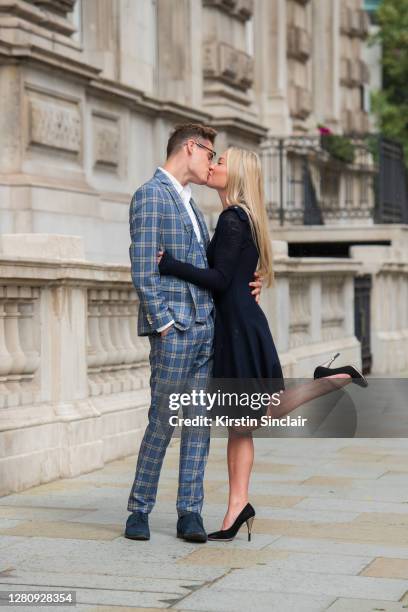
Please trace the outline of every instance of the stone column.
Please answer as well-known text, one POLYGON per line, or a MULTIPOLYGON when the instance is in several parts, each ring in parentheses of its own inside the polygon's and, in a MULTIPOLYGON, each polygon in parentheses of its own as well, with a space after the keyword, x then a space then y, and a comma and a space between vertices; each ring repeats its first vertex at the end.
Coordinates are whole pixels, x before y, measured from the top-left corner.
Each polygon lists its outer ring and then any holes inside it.
POLYGON ((45 395, 44 399, 55 404, 58 414, 68 415, 76 412, 76 402, 86 398, 88 394, 87 383, 86 350, 86 325, 87 321, 86 292, 84 288, 71 285, 62 285, 58 282, 58 286, 50 287, 42 292, 41 303, 41 319, 49 333, 42 335, 42 359, 41 370, 42 388, 45 395))
MULTIPOLYGON (((121 0, 119 7, 118 20, 118 81, 153 95, 156 86, 157 36, 157 26, 156 22, 157 6, 156 0, 121 0)), ((166 4, 173 5, 172 1, 166 4)))
POLYGON ((202 0, 204 9, 202 30, 203 40, 203 76, 204 80, 203 101, 204 107, 217 117, 238 117, 251 121, 258 120, 258 114, 255 103, 253 87, 254 81, 254 60, 251 54, 253 45, 248 40, 248 24, 254 13, 254 0, 232 0, 228 2, 222 2, 218 0, 202 0))
POLYGON ((258 0, 254 14, 255 44, 254 58, 255 62, 255 82, 254 86, 260 109, 262 123, 277 134, 285 134, 289 132, 290 124, 287 100, 287 70, 286 47, 286 0, 280 0, 258 0))
MULTIPOLYGON (((88 396, 87 355, 87 288, 74 281, 51 283, 41 291, 40 314, 42 329, 48 332, 41 334, 41 400, 54 403, 56 414, 68 417, 87 411, 85 400, 88 396)), ((64 261, 84 259, 83 241, 80 237, 33 234, 21 236, 33 254, 38 252, 41 247, 41 256, 53 259, 63 256, 64 261)))
POLYGON ((110 79, 118 80, 119 72, 119 64, 118 60, 119 48, 119 16, 120 0, 86 0, 83 4, 82 16, 83 28, 83 41, 86 60, 91 64, 101 69, 103 76, 110 79))
POLYGON ((21 72, 17 64, 10 64, 0 66, 0 82, 1 100, 0 123, 1 144, 0 149, 0 173, 4 174, 9 173, 16 173, 20 171, 22 160, 22 124, 21 119, 22 107, 22 98, 21 91, 22 85, 21 72))
POLYGON ((175 0, 171 3, 167 0, 157 0, 157 56, 158 78, 157 84, 159 97, 190 106, 201 107, 202 101, 202 82, 201 67, 203 26, 202 19, 202 10, 200 0, 175 0))

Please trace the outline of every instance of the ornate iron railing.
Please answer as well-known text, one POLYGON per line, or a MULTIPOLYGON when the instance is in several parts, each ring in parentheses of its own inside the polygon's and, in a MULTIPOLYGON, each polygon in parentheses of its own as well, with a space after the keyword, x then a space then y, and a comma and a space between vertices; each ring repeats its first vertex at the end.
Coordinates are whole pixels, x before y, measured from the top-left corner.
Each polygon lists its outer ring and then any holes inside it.
POLYGON ((262 147, 262 157, 265 186, 265 193, 269 217, 283 225, 313 225, 339 223, 352 219, 365 220, 369 223, 408 223, 408 198, 407 179, 401 147, 396 143, 375 135, 347 136, 303 135, 280 138, 269 138, 262 147))

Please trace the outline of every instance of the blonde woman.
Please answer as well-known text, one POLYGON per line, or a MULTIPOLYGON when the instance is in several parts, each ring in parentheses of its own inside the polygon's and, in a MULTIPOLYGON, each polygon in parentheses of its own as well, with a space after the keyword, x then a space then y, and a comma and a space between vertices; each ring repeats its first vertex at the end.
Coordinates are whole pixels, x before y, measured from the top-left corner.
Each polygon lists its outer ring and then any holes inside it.
MULTIPOLYGON (((172 275, 212 291, 216 309, 214 343, 214 359, 213 378, 218 379, 272 379, 279 389, 284 389, 282 370, 267 320, 261 308, 248 291, 248 284, 253 278, 255 269, 263 278, 263 285, 267 287, 273 283, 272 258, 268 221, 263 196, 263 183, 260 160, 256 153, 231 147, 219 157, 217 164, 211 166, 207 186, 218 190, 223 209, 211 241, 207 249, 208 268, 199 268, 175 259, 167 252, 158 252, 159 271, 163 275, 172 275)), ((209 540, 228 541, 232 539, 246 521, 249 540, 255 511, 248 499, 248 490, 254 455, 252 432, 229 428, 227 455, 229 482, 229 502, 221 530, 208 535, 209 540)), ((300 392, 296 390, 285 391, 286 399, 274 413, 268 408, 268 414, 282 416, 312 398, 332 391, 335 387, 326 380, 310 382, 310 386, 300 392)), ((336 385, 341 386, 351 381, 351 373, 336 376, 344 379, 336 385)), ((327 376, 332 372, 323 368, 318 376, 327 376)))

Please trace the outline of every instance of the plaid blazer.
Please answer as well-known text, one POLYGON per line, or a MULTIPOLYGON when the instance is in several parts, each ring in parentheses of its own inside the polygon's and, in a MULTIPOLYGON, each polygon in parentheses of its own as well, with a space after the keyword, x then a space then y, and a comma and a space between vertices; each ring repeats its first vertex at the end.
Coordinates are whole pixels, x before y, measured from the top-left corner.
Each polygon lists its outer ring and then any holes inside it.
POLYGON ((209 233, 203 216, 192 199, 190 203, 197 217, 203 241, 203 246, 198 241, 190 217, 182 200, 170 180, 164 173, 157 169, 153 177, 136 191, 131 201, 129 215, 131 243, 129 250, 132 280, 140 300, 138 322, 138 335, 142 336, 150 334, 173 319, 179 329, 187 329, 197 321, 205 320, 213 308, 212 296, 209 291, 172 276, 160 276, 157 261, 157 253, 160 248, 167 251, 175 258, 202 268, 208 267, 206 251, 209 241, 209 233))

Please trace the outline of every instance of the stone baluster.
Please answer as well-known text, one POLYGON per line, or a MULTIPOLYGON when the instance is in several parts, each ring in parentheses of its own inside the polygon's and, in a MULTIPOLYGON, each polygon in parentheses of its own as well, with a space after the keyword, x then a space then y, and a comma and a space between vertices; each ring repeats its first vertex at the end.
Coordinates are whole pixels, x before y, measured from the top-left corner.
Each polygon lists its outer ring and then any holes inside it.
POLYGON ((22 390, 20 384, 22 372, 23 372, 27 361, 26 356, 21 346, 20 338, 19 321, 20 315, 18 307, 18 287, 9 285, 6 289, 6 298, 5 309, 6 313, 5 324, 5 338, 7 347, 12 359, 12 364, 7 379, 6 386, 10 392, 8 400, 9 405, 17 405, 19 402, 19 392, 22 390))
POLYGON ((107 394, 124 391, 130 391, 146 385, 149 346, 147 340, 137 337, 137 297, 134 290, 124 289, 97 290, 92 288, 88 293, 88 372, 91 395, 107 394))
POLYGON ((119 313, 120 309, 119 300, 119 291, 115 290, 111 290, 109 293, 109 322, 112 341, 115 348, 115 355, 113 365, 122 367, 125 362, 126 354, 126 348, 123 344, 121 334, 119 323, 120 314, 119 313))
POLYGON ((87 360, 90 386, 92 395, 97 395, 104 392, 104 378, 101 374, 101 369, 105 364, 108 358, 108 354, 103 345, 101 338, 100 315, 100 305, 98 301, 98 291, 91 288, 88 292, 88 316, 87 320, 88 334, 88 339, 87 360))
POLYGON ((8 349, 6 342, 6 315, 4 298, 5 292, 5 288, 1 286, 0 291, 0 368, 0 408, 4 408, 7 404, 8 390, 5 384, 7 377, 11 370, 13 363, 13 358, 8 349))
POLYGON ((121 318, 122 320, 121 308, 120 291, 116 290, 111 290, 109 303, 111 336, 116 350, 115 362, 112 373, 118 383, 119 382, 121 391, 127 391, 132 388, 131 381, 128 375, 127 370, 129 367, 126 362, 127 352, 126 342, 123 337, 123 333, 121 327, 121 318))
POLYGON ((100 290, 98 303, 100 312, 99 325, 100 323, 100 336, 103 347, 107 354, 107 360, 101 369, 105 381, 110 384, 110 390, 108 391, 106 387, 104 389, 104 393, 111 392, 116 392, 120 391, 120 384, 112 374, 112 366, 117 363, 117 351, 111 335, 109 299, 109 290, 100 290))
POLYGON ((294 348, 310 342, 310 288, 307 279, 294 277, 290 282, 290 301, 291 305, 290 328, 290 347, 294 348))
POLYGON ((22 404, 32 403, 38 395, 34 393, 35 389, 33 388, 32 381, 40 363, 40 355, 35 336, 35 304, 33 300, 38 298, 40 293, 38 288, 25 287, 20 289, 20 295, 32 299, 26 299, 18 304, 20 318, 19 322, 21 346, 26 357, 26 362, 22 372, 22 387, 23 391, 21 401, 22 404))
POLYGON ((401 274, 401 289, 400 302, 401 314, 402 332, 404 339, 403 364, 402 362, 401 366, 404 370, 408 369, 408 311, 407 307, 408 301, 408 273, 406 272, 401 274))
POLYGON ((121 301, 119 309, 119 327, 123 344, 125 347, 126 351, 124 363, 129 367, 140 359, 139 353, 133 342, 131 335, 131 317, 134 316, 131 302, 130 301, 130 291, 121 291, 121 301))
POLYGON ((132 341, 135 347, 137 355, 137 361, 133 364, 132 375, 134 376, 136 383, 136 387, 145 386, 148 384, 149 372, 149 343, 147 338, 138 336, 137 331, 137 321, 136 306, 131 308, 131 314, 129 321, 132 341))
POLYGON ((131 373, 135 381, 134 389, 143 386, 147 386, 150 374, 149 361, 149 342, 147 338, 138 336, 137 331, 137 307, 138 303, 136 293, 132 290, 129 295, 133 301, 129 303, 129 323, 130 335, 134 349, 135 347, 136 358, 132 365, 131 373))

